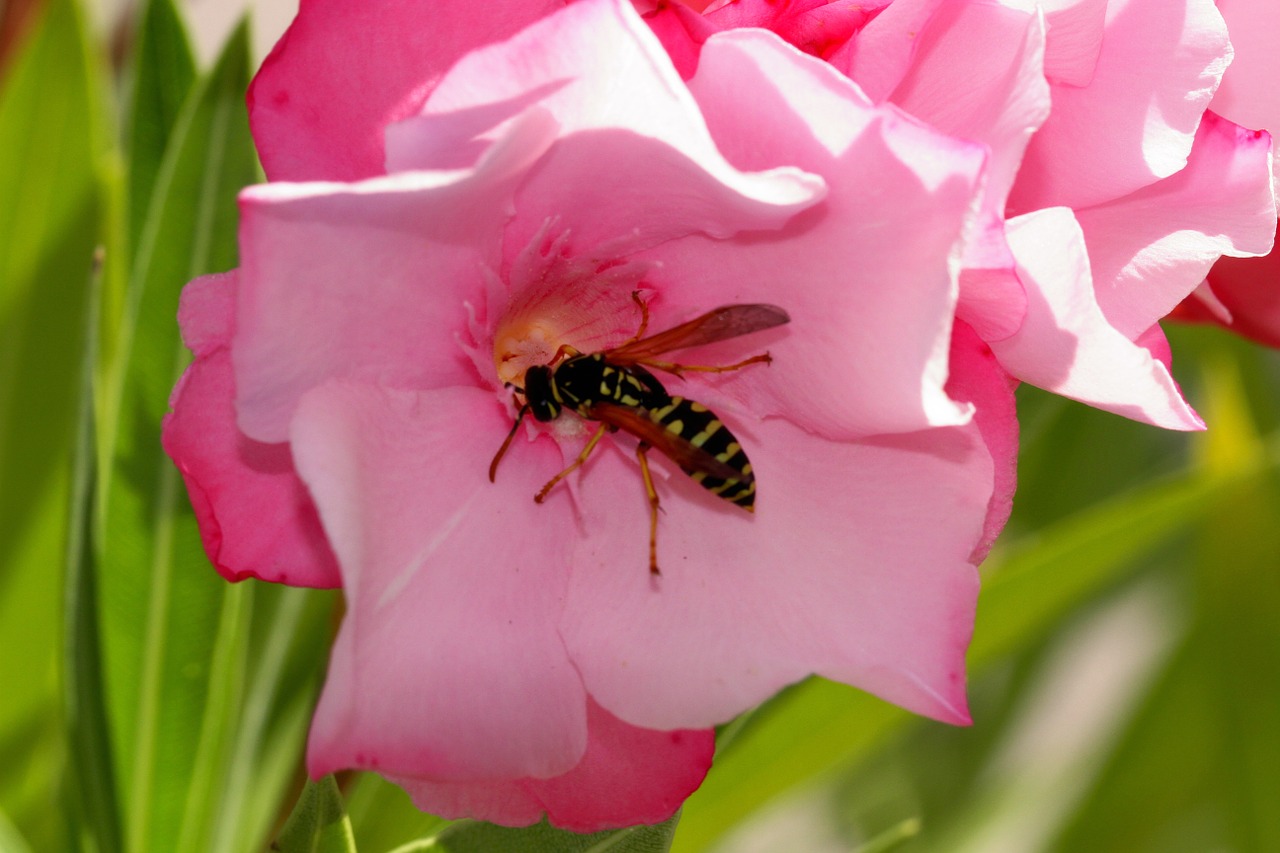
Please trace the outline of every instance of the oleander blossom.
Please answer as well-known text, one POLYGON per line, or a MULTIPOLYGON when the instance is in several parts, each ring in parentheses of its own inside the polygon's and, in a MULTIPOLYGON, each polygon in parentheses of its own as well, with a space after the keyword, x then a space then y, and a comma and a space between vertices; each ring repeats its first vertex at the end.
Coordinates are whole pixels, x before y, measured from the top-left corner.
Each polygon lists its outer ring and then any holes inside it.
MULTIPOLYGON (((987 144, 991 158, 977 222, 966 248, 957 315, 980 334, 1012 377, 1103 409, 1171 429, 1198 429, 1203 426, 1169 374, 1169 350, 1158 322, 1199 286, 1218 257, 1251 258, 1269 253, 1277 224, 1269 164, 1270 139, 1207 110, 1233 53, 1223 18, 1210 0, 719 0, 699 9, 667 1, 643 3, 647 18, 685 75, 697 68, 700 48, 711 34, 741 27, 765 27, 849 77, 876 103, 891 103, 950 135, 987 144)), ((1222 0, 1223 12, 1239 9, 1274 30, 1277 13, 1267 0, 1222 0)), ((1259 46, 1251 63, 1275 62, 1274 39, 1253 35, 1259 46)), ((1245 103, 1275 102, 1274 75, 1250 75, 1268 94, 1245 103)), ((1241 112, 1228 112, 1251 127, 1268 126, 1241 112)))
POLYGON ((484 4, 312 0, 263 67, 250 94, 254 133, 270 182, 242 194, 241 269, 195 281, 185 290, 179 320, 196 360, 175 391, 164 440, 188 485, 211 558, 225 576, 343 588, 348 603, 307 747, 312 776, 350 767, 378 770, 404 786, 424 810, 520 825, 541 819, 581 831, 666 819, 702 779, 712 756, 710 729, 811 672, 847 682, 938 720, 967 723, 963 663, 977 595, 976 567, 1008 514, 1016 439, 1010 383, 985 343, 956 313, 960 270, 988 180, 989 147, 931 129, 890 104, 875 105, 847 76, 762 29, 726 30, 699 43, 697 70, 683 76, 634 8, 621 0, 484 4), (608 435, 589 462, 538 505, 531 496, 578 454, 593 426, 570 414, 544 425, 527 418, 492 484, 487 470, 517 411, 509 384, 568 344, 589 353, 626 340, 638 326, 637 292, 659 331, 726 303, 775 303, 790 313, 790 324, 679 354, 690 363, 730 363, 768 349, 774 362, 723 374, 667 378, 667 388, 716 410, 748 449, 759 487, 754 516, 715 498, 656 453, 649 453, 661 502, 657 578, 648 574, 648 507, 629 435, 608 435))

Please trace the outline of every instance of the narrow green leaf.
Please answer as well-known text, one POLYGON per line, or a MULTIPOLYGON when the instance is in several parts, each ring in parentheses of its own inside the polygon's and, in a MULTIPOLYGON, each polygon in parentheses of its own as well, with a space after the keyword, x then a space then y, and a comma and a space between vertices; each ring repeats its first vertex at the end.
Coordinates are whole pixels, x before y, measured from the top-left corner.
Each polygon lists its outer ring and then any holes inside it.
POLYGON ((173 130, 195 79, 195 62, 180 15, 171 0, 149 0, 141 11, 135 42, 132 95, 127 126, 129 237, 128 257, 135 257, 146 220, 161 163, 173 130))
POLYGON ((100 227, 101 199, 97 170, 104 146, 102 92, 78 5, 72 0, 51 0, 31 23, 20 48, 7 67, 0 96, 0 276, 0 682, 8 686, 0 707, 0 741, 9 746, 0 776, 0 807, 35 849, 54 849, 64 843, 67 828, 58 815, 57 779, 65 753, 57 710, 56 671, 61 620, 61 587, 58 568, 63 562, 70 475, 70 447, 74 433, 87 286, 100 227))
POLYGON ((636 853, 665 853, 671 848, 676 826, 680 818, 679 813, 664 823, 590 834, 578 834, 556 829, 544 823, 525 828, 508 828, 480 822, 462 821, 449 826, 434 838, 408 844, 396 849, 393 853, 525 853, 636 853))
POLYGON ((252 586, 229 587, 208 565, 175 468, 160 450, 159 429, 171 388, 187 361, 175 324, 179 289, 194 276, 235 266, 236 192, 255 178, 256 166, 242 101, 248 78, 247 37, 242 26, 211 73, 193 89, 176 122, 156 176, 130 280, 117 360, 109 369, 102 402, 100 496, 97 524, 99 601, 113 751, 124 810, 124 848, 131 850, 206 849, 220 804, 210 776, 226 759, 245 678, 252 586))
POLYGON ((93 400, 99 318, 101 271, 99 267, 87 320, 77 435, 75 446, 67 544, 65 604, 65 675, 64 698, 69 750, 69 766, 65 785, 81 835, 91 839, 96 853, 112 853, 122 849, 119 810, 106 708, 98 611, 98 597, 92 541, 92 511, 95 477, 93 400))
POLYGON ((331 774, 316 782, 307 782, 294 810, 271 849, 280 853, 353 853, 356 849, 350 823, 346 815, 341 794, 331 774))

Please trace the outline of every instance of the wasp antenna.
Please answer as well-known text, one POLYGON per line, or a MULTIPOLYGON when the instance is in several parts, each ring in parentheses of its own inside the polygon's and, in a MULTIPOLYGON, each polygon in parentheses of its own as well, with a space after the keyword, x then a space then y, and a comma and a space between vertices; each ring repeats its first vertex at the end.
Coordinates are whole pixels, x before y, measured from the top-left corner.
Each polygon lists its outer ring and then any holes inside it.
POLYGON ((496 472, 500 461, 504 456, 512 441, 524 417, 531 408, 527 402, 519 411, 516 420, 497 453, 493 459, 489 468, 489 478, 491 483, 496 481, 496 472))

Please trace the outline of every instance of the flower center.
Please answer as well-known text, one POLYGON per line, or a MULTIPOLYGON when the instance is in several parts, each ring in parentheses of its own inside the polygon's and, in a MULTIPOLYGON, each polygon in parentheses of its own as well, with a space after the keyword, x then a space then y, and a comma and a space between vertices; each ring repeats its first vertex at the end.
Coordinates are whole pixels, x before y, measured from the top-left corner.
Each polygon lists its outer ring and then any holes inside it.
POLYGON ((563 344, 586 353, 605 349, 633 334, 640 319, 631 294, 640 288, 646 265, 623 259, 571 253, 567 233, 550 234, 553 223, 547 223, 515 260, 509 273, 507 293, 494 295, 501 304, 491 306, 490 316, 497 318, 493 336, 493 364, 499 381, 521 387, 528 367, 549 364, 563 344))

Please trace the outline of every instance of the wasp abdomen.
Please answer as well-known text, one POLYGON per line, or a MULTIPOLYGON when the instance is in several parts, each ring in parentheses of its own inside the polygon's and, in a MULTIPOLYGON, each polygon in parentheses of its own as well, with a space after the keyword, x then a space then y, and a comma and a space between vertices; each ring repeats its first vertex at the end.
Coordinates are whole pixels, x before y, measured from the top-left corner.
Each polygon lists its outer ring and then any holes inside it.
POLYGON ((748 510, 754 510, 755 480, 750 462, 740 443, 714 412, 702 404, 675 395, 664 405, 647 410, 649 417, 668 431, 711 455, 740 474, 737 478, 723 478, 681 465, 682 469, 695 481, 714 494, 748 510))

